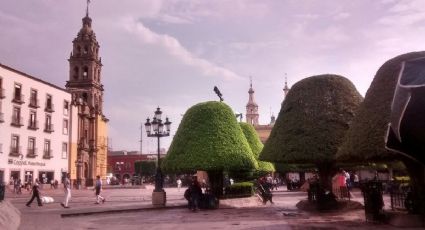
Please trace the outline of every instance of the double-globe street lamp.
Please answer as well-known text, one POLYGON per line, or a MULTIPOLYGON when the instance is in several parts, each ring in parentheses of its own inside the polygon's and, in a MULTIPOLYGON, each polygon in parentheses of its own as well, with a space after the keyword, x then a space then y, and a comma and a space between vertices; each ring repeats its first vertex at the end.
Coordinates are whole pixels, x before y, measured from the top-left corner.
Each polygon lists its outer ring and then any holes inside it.
POLYGON ((154 115, 151 123, 148 117, 145 125, 145 129, 148 137, 156 137, 158 143, 157 156, 157 160, 155 180, 155 188, 153 192, 152 199, 153 205, 165 205, 166 198, 165 197, 165 192, 163 189, 163 176, 160 167, 160 137, 170 136, 170 127, 171 123, 167 117, 163 123, 161 118, 162 112, 159 107, 158 107, 154 114, 154 115), (165 130, 164 128, 165 125, 165 130))

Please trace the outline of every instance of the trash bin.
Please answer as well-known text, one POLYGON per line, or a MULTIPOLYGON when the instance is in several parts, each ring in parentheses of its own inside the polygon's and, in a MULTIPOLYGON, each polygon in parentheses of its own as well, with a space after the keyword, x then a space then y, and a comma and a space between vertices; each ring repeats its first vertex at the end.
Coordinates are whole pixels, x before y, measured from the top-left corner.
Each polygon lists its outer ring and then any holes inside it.
POLYGON ((362 191, 364 198, 365 213, 366 221, 373 222, 378 222, 382 221, 383 217, 383 209, 384 205, 382 193, 382 183, 378 181, 374 180, 373 181, 369 181, 364 183, 362 186, 362 191))
POLYGON ((5 185, 4 184, 0 184, 0 201, 3 201, 4 200, 5 192, 5 185))

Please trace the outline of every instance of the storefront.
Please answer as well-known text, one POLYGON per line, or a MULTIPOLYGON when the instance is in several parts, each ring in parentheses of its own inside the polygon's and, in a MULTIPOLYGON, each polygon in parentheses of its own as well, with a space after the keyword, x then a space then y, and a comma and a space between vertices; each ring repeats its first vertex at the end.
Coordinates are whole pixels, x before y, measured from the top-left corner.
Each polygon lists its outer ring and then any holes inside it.
POLYGON ((11 185, 16 180, 20 179, 23 184, 33 183, 37 178, 41 184, 50 184, 53 179, 53 181, 57 180, 61 184, 64 175, 66 175, 67 171, 67 161, 64 159, 60 159, 56 160, 52 159, 40 160, 34 160, 16 159, 10 157, 7 162, 6 167, 2 168, 0 172, 0 181, 3 177, 4 182, 11 185))

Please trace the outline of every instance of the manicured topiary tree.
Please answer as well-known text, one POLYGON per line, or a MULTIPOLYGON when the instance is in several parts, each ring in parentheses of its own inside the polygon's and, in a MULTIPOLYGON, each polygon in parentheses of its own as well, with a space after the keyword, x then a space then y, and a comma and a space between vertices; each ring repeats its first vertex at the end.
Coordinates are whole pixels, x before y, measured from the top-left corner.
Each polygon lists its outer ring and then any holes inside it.
POLYGON ((404 61, 419 58, 425 56, 425 51, 413 52, 400 55, 389 60, 382 65, 377 72, 366 94, 365 99, 360 107, 357 114, 337 155, 338 160, 345 161, 382 162, 400 160, 405 164, 417 192, 416 193, 421 194, 425 193, 425 178, 423 165, 420 164, 408 158, 385 149, 385 139, 391 112, 391 106, 402 63, 404 61))
POLYGON ((207 171, 212 191, 216 196, 221 197, 223 184, 223 171, 251 170, 257 168, 258 166, 250 147, 230 107, 222 102, 209 101, 195 105, 186 112, 173 139, 167 155, 162 164, 162 168, 168 172, 184 172, 196 170, 207 171))
POLYGON ((273 164, 269 162, 259 160, 259 155, 262 149, 263 149, 263 145, 261 142, 257 132, 255 130, 253 126, 247 123, 241 122, 240 121, 240 126, 244 134, 244 135, 248 142, 254 156, 257 161, 259 167, 257 171, 257 174, 263 174, 273 172, 275 171, 275 168, 273 164))
POLYGON ((318 171, 321 185, 326 189, 331 190, 331 178, 335 171, 335 157, 338 148, 349 126, 362 99, 361 95, 357 91, 352 83, 347 79, 341 76, 335 75, 319 75, 304 79, 295 84, 283 102, 282 107, 277 120, 269 138, 266 143, 260 155, 260 160, 285 163, 306 164, 314 164, 318 171))

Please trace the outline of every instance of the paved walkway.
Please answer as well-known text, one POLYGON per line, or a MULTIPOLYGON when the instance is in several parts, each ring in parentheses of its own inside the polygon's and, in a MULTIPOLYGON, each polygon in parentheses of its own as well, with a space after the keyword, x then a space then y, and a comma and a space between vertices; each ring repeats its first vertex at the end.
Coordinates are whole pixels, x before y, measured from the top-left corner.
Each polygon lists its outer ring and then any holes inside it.
MULTIPOLYGON (((102 194, 106 199, 105 204, 94 204, 95 200, 94 190, 72 190, 72 196, 69 209, 65 209, 60 206, 64 195, 62 189, 53 190, 49 189, 42 190, 42 195, 52 196, 55 201, 38 208, 35 202, 29 209, 24 203, 31 197, 28 192, 18 195, 7 192, 6 197, 21 213, 21 222, 20 229, 26 230, 41 229, 130 229, 213 229, 369 229, 373 230, 384 229, 398 229, 388 225, 377 225, 366 223, 364 216, 364 210, 358 210, 343 212, 319 213, 311 213, 300 211, 295 206, 299 201, 306 198, 306 192, 291 192, 283 190, 274 191, 274 204, 263 205, 257 197, 221 200, 219 210, 202 210, 196 213, 189 211, 186 207, 187 201, 183 198, 184 188, 179 191, 175 188, 166 188, 167 198, 167 204, 165 208, 154 208, 151 204, 151 197, 153 186, 146 186, 145 188, 127 189, 105 189, 102 194)), ((361 202, 364 201, 359 192, 354 192, 354 200, 361 202)), ((388 205, 388 197, 385 201, 388 205)))

